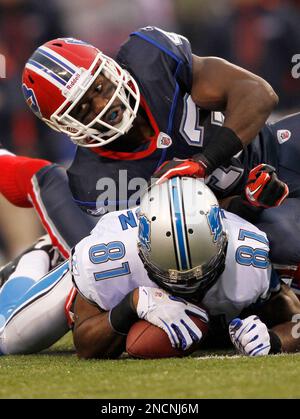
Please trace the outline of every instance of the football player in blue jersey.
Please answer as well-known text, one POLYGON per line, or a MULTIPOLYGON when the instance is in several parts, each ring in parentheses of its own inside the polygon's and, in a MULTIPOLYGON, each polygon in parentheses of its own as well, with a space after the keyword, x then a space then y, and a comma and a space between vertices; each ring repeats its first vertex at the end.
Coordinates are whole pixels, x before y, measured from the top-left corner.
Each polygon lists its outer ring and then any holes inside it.
POLYGON ((200 179, 177 177, 155 186, 142 198, 140 207, 130 210, 112 212, 103 216, 89 236, 76 245, 70 259, 57 267, 39 281, 38 274, 49 265, 49 258, 40 243, 39 252, 44 252, 45 266, 36 267, 29 263, 30 259, 34 261, 36 250, 21 259, 16 272, 3 287, 0 293, 0 351, 4 354, 37 352, 51 345, 68 330, 65 312, 72 312, 74 342, 78 355, 83 358, 99 358, 116 357, 123 351, 127 333, 132 326, 140 317, 161 328, 167 333, 172 346, 186 350, 195 342, 202 343, 202 332, 189 317, 191 313, 206 322, 208 312, 211 322, 211 338, 218 337, 225 346, 229 326, 230 336, 235 347, 245 355, 256 356, 282 352, 294 352, 300 349, 300 338, 292 333, 295 326, 293 315, 299 318, 300 304, 294 294, 286 286, 281 285, 273 271, 268 258, 269 246, 266 235, 255 226, 235 215, 221 210, 213 193, 200 179))
POLYGON ((46 161, 34 161, 7 155, 2 156, 0 191, 12 202, 18 205, 35 205, 54 242, 66 256, 70 248, 89 232, 93 221, 80 212, 74 203, 94 214, 135 205, 141 194, 141 185, 136 180, 148 181, 154 173, 162 181, 176 175, 203 177, 220 199, 226 199, 228 209, 252 220, 267 233, 271 243, 271 257, 276 263, 297 264, 300 260, 299 174, 298 161, 299 115, 294 115, 273 125, 264 124, 279 100, 270 85, 261 78, 224 60, 214 57, 200 57, 193 55, 188 41, 185 37, 153 27, 146 27, 131 34, 128 40, 123 44, 114 60, 87 43, 71 38, 63 38, 47 42, 36 50, 25 65, 22 85, 26 101, 34 113, 52 128, 69 135, 70 139, 79 145, 73 162, 67 172, 70 189, 66 188, 63 170, 46 161), (282 237, 288 237, 293 246, 282 247, 282 237))

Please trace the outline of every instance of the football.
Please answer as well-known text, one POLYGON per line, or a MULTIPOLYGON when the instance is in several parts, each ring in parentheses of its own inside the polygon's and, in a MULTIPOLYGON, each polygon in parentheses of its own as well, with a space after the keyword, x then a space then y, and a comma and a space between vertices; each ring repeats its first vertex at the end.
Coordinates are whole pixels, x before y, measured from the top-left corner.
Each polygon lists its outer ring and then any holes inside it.
POLYGON ((193 321, 203 333, 203 337, 199 343, 193 343, 189 349, 184 351, 184 350, 173 348, 167 334, 160 328, 144 320, 140 320, 133 324, 128 333, 126 343, 126 350, 129 355, 136 358, 148 359, 174 357, 183 357, 189 355, 200 347, 208 330, 208 323, 195 316, 190 316, 193 321))

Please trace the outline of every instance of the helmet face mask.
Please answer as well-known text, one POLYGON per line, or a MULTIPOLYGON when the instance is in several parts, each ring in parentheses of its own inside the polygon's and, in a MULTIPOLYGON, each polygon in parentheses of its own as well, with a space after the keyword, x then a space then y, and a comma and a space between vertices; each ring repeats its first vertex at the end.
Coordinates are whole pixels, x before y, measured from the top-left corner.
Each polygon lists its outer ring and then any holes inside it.
POLYGON ((80 41, 67 39, 52 40, 38 49, 27 62, 23 76, 23 89, 25 97, 32 108, 32 94, 40 112, 34 112, 52 128, 68 135, 73 142, 84 147, 93 147, 105 145, 128 132, 132 125, 138 110, 140 99, 139 89, 134 79, 112 59, 93 47, 80 41), (106 104, 94 118, 86 124, 74 117, 74 110, 79 103, 100 75, 106 78, 114 87, 112 94, 106 104), (118 103, 118 109, 119 121, 115 124, 106 120, 111 108, 117 107, 114 103, 118 103), (69 76, 62 78, 64 68, 69 76), (28 97, 28 91, 32 91, 31 97, 28 97))
POLYGON ((162 271, 152 264, 151 261, 146 259, 145 254, 140 248, 142 247, 138 243, 139 255, 151 280, 167 291, 183 297, 191 297, 197 300, 201 300, 209 289, 215 284, 225 267, 225 262, 227 250, 227 238, 226 234, 223 234, 224 245, 217 256, 211 263, 211 266, 207 267, 206 271, 204 274, 200 266, 184 272, 170 269, 166 271, 162 271))
MULTIPOLYGON (((129 80, 128 73, 123 70, 116 63, 112 64, 112 60, 100 53, 95 60, 97 68, 92 77, 90 72, 81 76, 83 80, 77 87, 77 94, 72 104, 66 110, 64 102, 51 117, 51 121, 54 125, 59 126, 60 131, 64 132, 69 135, 72 141, 77 144, 86 147, 93 147, 110 143, 120 136, 125 134, 130 128, 135 118, 138 106, 138 102, 136 100, 136 109, 131 110, 130 101, 130 96, 135 97, 135 101, 137 96, 132 88, 127 84, 129 80), (96 117, 88 124, 84 124, 76 118, 72 116, 72 112, 77 105, 101 73, 114 85, 114 92, 106 105, 96 117), (124 105, 124 109, 122 120, 118 125, 112 125, 104 121, 103 118, 109 111, 117 98, 124 105), (91 141, 90 143, 85 142, 88 137, 91 141), (123 77, 119 77, 122 71, 123 77), (71 127, 73 132, 69 132, 71 127)), ((137 85, 135 90, 139 91, 137 85)))
POLYGON ((200 179, 186 178, 174 178, 158 186, 154 186, 142 199, 138 215, 139 219, 139 240, 138 245, 139 255, 148 273, 149 277, 161 287, 172 293, 182 296, 190 297, 199 301, 214 284, 224 270, 227 247, 227 235, 222 222, 221 212, 217 200, 209 188, 200 179))

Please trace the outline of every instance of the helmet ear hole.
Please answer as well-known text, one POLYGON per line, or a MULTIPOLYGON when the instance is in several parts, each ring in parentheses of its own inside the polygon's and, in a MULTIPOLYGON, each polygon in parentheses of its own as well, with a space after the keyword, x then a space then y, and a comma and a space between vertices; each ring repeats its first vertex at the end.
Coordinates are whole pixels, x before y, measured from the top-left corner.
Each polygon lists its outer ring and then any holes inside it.
POLYGON ((28 78, 31 83, 34 84, 34 80, 33 79, 29 74, 28 78))
POLYGON ((60 43, 54 43, 51 45, 61 47, 64 46, 60 43))

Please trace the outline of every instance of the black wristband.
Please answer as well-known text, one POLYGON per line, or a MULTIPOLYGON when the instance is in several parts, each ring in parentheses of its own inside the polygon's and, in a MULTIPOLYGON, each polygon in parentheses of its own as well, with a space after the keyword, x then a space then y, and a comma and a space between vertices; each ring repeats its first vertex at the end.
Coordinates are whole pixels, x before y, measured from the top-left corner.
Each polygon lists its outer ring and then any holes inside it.
POLYGON ((276 333, 271 330, 268 330, 270 337, 270 349, 269 354, 277 354, 282 352, 282 343, 279 337, 276 333))
POLYGON ((126 295, 120 303, 116 305, 113 309, 110 310, 109 315, 109 321, 112 328, 115 332, 120 334, 127 335, 131 326, 138 320, 138 316, 134 307, 133 302, 133 291, 132 291, 126 295))
POLYGON ((227 164, 233 156, 243 149, 243 144, 240 139, 233 130, 227 127, 220 127, 218 132, 209 142, 203 151, 203 152, 193 156, 194 160, 202 161, 207 168, 205 173, 208 175, 212 173, 217 167, 227 164))
POLYGON ((253 223, 257 222, 258 218, 263 210, 263 208, 257 207, 254 206, 249 203, 240 196, 235 196, 237 197, 232 198, 226 210, 238 215, 243 218, 253 223))

